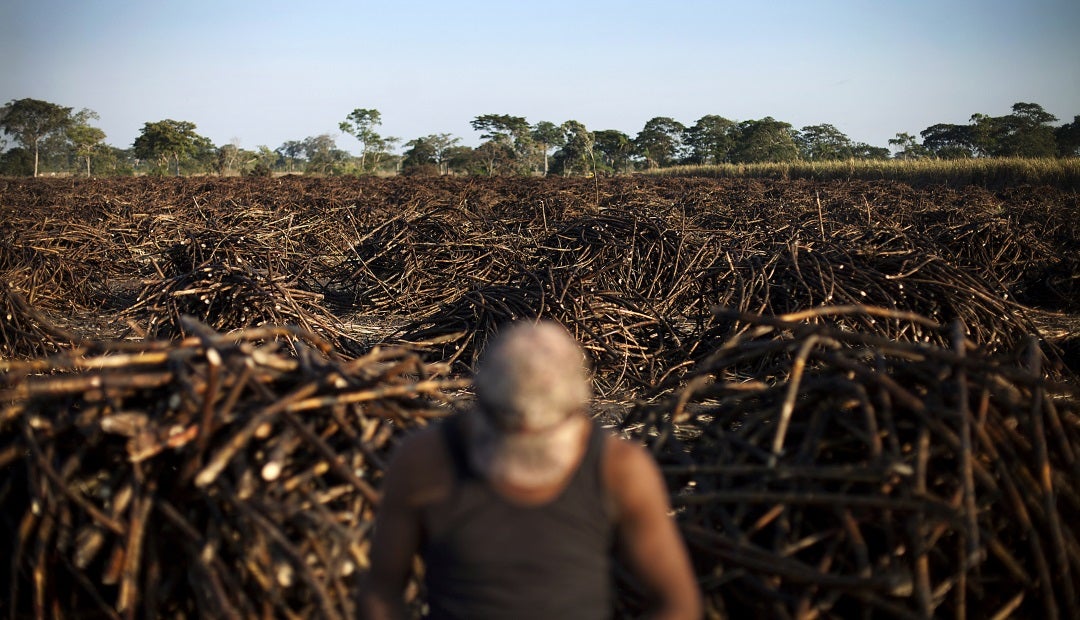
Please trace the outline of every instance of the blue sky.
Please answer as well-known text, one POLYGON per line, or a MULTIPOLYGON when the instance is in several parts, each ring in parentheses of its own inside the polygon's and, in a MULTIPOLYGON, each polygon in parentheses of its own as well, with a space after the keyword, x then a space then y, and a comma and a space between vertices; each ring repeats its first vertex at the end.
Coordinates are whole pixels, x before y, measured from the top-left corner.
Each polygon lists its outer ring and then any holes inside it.
POLYGON ((830 122, 854 140, 882 146, 899 131, 915 134, 937 122, 966 123, 973 112, 1003 116, 1018 101, 1039 103, 1063 122, 1080 113, 1080 2, 1073 0, 724 2, 720 1, 617 2, 581 0, 534 2, 307 1, 3 0, 0 4, 0 104, 27 96, 98 113, 109 144, 127 148, 146 122, 170 119, 195 122, 198 132, 220 145, 238 140, 245 149, 328 133, 354 153, 359 145, 337 127, 354 108, 376 108, 382 113, 381 134, 409 139, 435 133, 451 133, 472 146, 479 140, 468 121, 485 113, 521 115, 531 122, 575 119, 594 130, 613 128, 634 136, 651 117, 668 116, 688 125, 709 113, 738 121, 772 116, 797 127, 830 122))

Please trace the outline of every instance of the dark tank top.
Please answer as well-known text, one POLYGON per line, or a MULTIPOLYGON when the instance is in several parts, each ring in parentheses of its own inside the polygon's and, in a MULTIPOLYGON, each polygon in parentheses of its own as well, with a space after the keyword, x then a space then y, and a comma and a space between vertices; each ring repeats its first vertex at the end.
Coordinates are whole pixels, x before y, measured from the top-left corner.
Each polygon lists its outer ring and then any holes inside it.
POLYGON ((499 495, 468 464, 460 417, 454 415, 442 424, 455 470, 455 488, 447 500, 426 507, 423 513, 424 537, 422 548, 430 612, 429 619, 555 618, 559 620, 610 618, 612 613, 611 552, 614 533, 602 482, 601 466, 605 432, 593 422, 585 454, 567 486, 551 501, 535 506, 520 505, 499 495))

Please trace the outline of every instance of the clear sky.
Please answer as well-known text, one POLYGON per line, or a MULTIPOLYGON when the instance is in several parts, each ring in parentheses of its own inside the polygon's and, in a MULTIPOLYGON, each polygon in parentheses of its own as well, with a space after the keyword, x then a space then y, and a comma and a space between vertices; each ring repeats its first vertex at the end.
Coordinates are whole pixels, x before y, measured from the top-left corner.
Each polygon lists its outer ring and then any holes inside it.
POLYGON ((141 0, 0 0, 0 103, 27 97, 97 112, 108 144, 128 148, 145 123, 168 119, 190 121, 218 146, 235 141, 249 150, 329 132, 341 147, 356 152, 359 144, 337 127, 354 108, 376 108, 382 113, 381 135, 407 139, 447 132, 474 146, 479 140, 468 121, 485 113, 524 116, 529 122, 577 120, 594 130, 615 128, 634 137, 650 117, 667 116, 689 125, 707 113, 739 121, 772 116, 796 127, 830 122, 854 140, 882 146, 899 131, 915 134, 936 122, 966 123, 972 114, 1006 115, 1016 101, 1038 103, 1065 123, 1080 113, 1080 0, 810 0, 785 2, 548 0, 543 2, 503 1, 141 0))

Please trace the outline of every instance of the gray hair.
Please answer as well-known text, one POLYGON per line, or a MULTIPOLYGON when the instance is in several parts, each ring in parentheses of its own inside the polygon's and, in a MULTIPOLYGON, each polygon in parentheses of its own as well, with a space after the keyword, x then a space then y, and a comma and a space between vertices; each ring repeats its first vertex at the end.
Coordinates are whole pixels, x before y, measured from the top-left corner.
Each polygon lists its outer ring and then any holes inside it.
POLYGON ((567 330, 557 323, 543 321, 536 323, 518 323, 505 330, 491 343, 482 355, 475 374, 475 387, 478 400, 483 410, 492 422, 503 431, 539 430, 551 427, 576 411, 583 410, 591 397, 591 385, 584 352, 567 330))

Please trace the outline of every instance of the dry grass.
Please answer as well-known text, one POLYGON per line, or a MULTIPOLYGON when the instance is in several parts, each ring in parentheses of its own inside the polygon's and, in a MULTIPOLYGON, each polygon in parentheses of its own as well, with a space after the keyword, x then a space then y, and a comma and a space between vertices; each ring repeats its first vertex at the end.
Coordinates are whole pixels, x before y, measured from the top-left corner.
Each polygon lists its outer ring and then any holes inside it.
POLYGON ((953 186, 974 185, 995 188, 1019 184, 1046 185, 1073 190, 1080 188, 1080 158, 1043 158, 1037 159, 1015 158, 981 158, 950 160, 929 159, 911 160, 851 160, 841 161, 703 165, 678 166, 650 171, 643 174, 659 176, 688 176, 699 177, 833 180, 841 179, 882 180, 905 182, 917 186, 941 184, 953 186))

